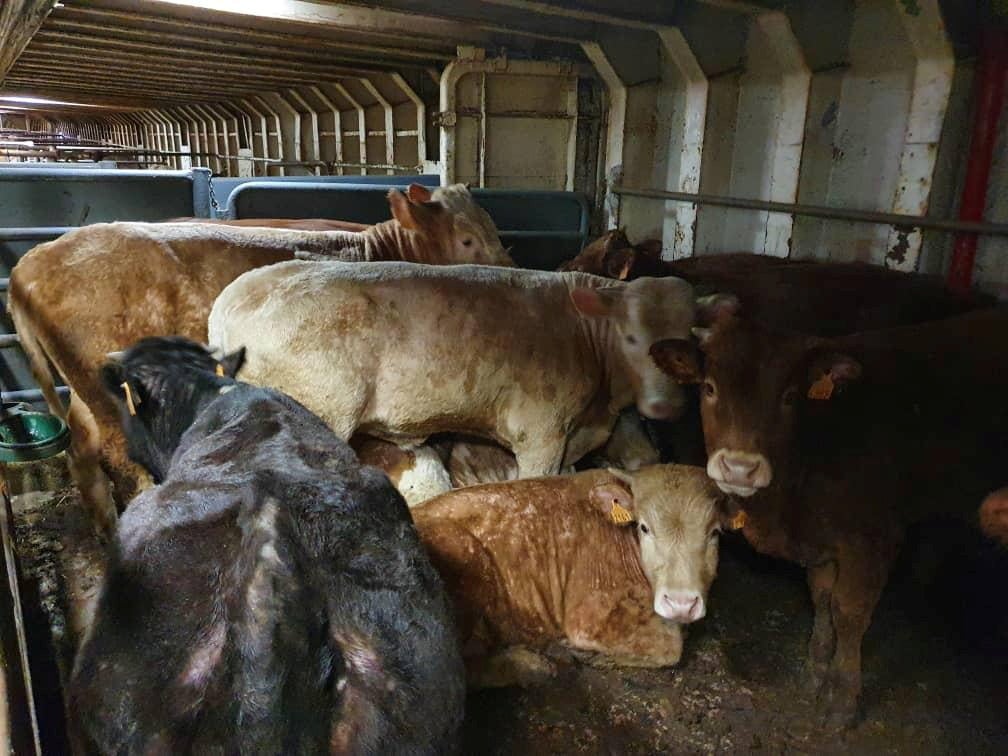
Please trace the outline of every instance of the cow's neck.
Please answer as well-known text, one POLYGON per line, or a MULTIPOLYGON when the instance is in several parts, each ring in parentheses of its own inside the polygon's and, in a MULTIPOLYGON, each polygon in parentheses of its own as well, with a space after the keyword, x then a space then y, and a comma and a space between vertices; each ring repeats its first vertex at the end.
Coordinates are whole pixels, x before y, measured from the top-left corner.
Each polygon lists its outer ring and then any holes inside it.
POLYGON ((795 529, 803 519, 803 508, 814 507, 814 502, 809 502, 804 494, 806 471, 804 465, 794 459, 775 467, 772 483, 766 488, 758 491, 750 497, 738 498, 737 503, 746 514, 746 522, 743 532, 750 544, 761 553, 807 565, 815 560, 814 556, 806 552, 802 540, 796 536, 795 529))
MULTIPOLYGON (((600 386, 608 396, 608 409, 613 418, 621 411, 634 402, 633 390, 628 377, 629 370, 619 345, 619 338, 615 326, 610 318, 590 317, 576 313, 584 348, 594 361, 598 373, 601 377, 600 386)), ((581 286, 596 288, 612 285, 611 281, 601 280, 600 284, 594 285, 598 277, 584 275, 572 281, 568 279, 568 287, 581 286)))
POLYGON ((423 245, 420 233, 406 229, 396 221, 390 220, 373 226, 360 233, 366 245, 363 259, 375 261, 395 261, 399 260, 422 263, 435 263, 429 252, 428 245, 423 245))

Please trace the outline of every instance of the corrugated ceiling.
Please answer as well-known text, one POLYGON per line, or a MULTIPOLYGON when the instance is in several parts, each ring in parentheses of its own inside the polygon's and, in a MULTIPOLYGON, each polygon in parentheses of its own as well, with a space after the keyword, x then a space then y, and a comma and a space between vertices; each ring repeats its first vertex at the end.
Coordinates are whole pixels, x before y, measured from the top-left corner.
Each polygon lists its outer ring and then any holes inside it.
MULTIPOLYGON (((640 0, 590 0, 583 2, 524 0, 471 0, 434 3, 429 0, 397 0, 370 5, 302 0, 62 0, 50 11, 0 84, 0 93, 30 94, 66 101, 149 108, 192 102, 214 102, 246 94, 333 80, 366 72, 422 68, 437 73, 455 54, 457 44, 471 44, 521 57, 582 59, 578 41, 646 34, 650 24, 673 22, 677 3, 640 0)), ((731 0, 702 0, 744 11, 755 4, 731 0)), ((16 6, 48 6, 43 0, 6 0, 16 6)))

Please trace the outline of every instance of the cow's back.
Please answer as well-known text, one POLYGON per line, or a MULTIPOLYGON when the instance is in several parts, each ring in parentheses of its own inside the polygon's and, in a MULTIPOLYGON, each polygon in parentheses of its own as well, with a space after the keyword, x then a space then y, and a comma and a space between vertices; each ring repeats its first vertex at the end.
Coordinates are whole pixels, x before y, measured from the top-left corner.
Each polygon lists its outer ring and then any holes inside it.
POLYGON ((340 436, 358 430, 380 436, 387 434, 390 417, 401 434, 388 440, 417 440, 435 432, 457 431, 492 435, 509 406, 520 405, 532 415, 549 405, 561 417, 577 416, 597 388, 600 376, 596 360, 580 333, 565 276, 582 276, 469 265, 436 267, 405 263, 318 263, 295 261, 244 274, 222 292, 211 313, 208 330, 212 345, 225 349, 247 347, 243 378, 288 392, 329 422, 340 436), (414 437, 409 432, 419 416, 425 421, 414 437))
MULTIPOLYGON (((600 469, 571 475, 476 485, 448 492, 411 509, 411 515, 436 567, 444 578, 461 617, 463 643, 481 619, 489 627, 493 643, 541 645, 564 637, 566 613, 585 596, 582 589, 597 592, 616 584, 636 582, 609 560, 618 552, 611 541, 627 535, 605 523, 603 515, 588 506, 588 492, 594 484, 611 481, 611 474, 600 469)), ((641 586, 645 595, 649 589, 645 579, 641 586)))
POLYGON ((675 261, 670 269, 696 286, 699 294, 726 292, 736 294, 741 301, 743 313, 773 328, 799 328, 806 332, 827 336, 842 335, 864 330, 891 328, 959 315, 991 302, 981 295, 961 296, 948 290, 940 278, 894 271, 868 264, 802 261, 767 263, 755 261, 760 255, 713 255, 706 259, 675 261))
POLYGON ((50 359, 75 391, 89 404, 105 400, 101 388, 93 378, 108 352, 123 349, 143 337, 172 333, 205 342, 205 323, 214 297, 227 283, 252 268, 291 258, 291 253, 272 249, 249 249, 236 254, 234 249, 219 249, 208 243, 172 245, 146 231, 156 224, 115 224, 86 226, 33 249, 23 257, 11 272, 11 308, 19 310, 19 319, 28 322, 50 359))
POLYGON ((336 439, 321 421, 287 398, 240 386, 202 415, 184 437, 164 483, 135 498, 120 521, 115 553, 96 613, 96 623, 81 652, 71 694, 103 752, 115 752, 137 717, 139 734, 163 731, 158 743, 170 752, 216 750, 250 752, 388 751, 395 748, 438 749, 450 745, 462 714, 463 676, 448 608, 438 579, 425 556, 402 499, 378 471, 360 467, 349 448, 336 439))

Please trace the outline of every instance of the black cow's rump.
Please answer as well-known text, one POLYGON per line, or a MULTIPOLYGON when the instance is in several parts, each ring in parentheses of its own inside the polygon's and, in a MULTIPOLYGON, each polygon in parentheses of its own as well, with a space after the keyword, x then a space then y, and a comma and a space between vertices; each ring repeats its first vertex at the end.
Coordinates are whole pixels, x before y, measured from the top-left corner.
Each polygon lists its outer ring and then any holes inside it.
POLYGON ((144 460, 166 460, 162 484, 139 495, 122 516, 94 622, 78 658, 69 693, 70 706, 87 746, 103 753, 193 752, 258 753, 430 753, 451 750, 461 717, 464 697, 463 671, 443 589, 420 544, 403 499, 379 470, 360 466, 350 448, 304 407, 280 392, 243 385, 215 372, 215 363, 203 349, 176 340, 143 345, 143 364, 132 351, 107 373, 106 382, 128 382, 142 403, 124 416, 131 446, 144 460), (191 417, 189 428, 176 437, 179 420, 161 416, 191 417))

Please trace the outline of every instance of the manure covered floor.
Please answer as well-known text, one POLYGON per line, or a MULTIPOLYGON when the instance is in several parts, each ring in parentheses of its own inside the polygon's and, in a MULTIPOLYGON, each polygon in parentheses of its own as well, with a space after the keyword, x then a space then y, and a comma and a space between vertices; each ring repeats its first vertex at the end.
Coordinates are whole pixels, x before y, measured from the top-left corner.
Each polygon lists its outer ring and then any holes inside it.
MULTIPOLYGON (((964 532, 957 547, 973 554, 971 560, 949 559, 934 544, 948 542, 959 530, 939 527, 909 541, 864 644, 865 672, 864 717, 854 729, 842 735, 821 733, 814 725, 814 696, 804 685, 803 658, 813 616, 801 569, 755 555, 733 535, 723 541, 720 571, 710 597, 708 617, 691 628, 681 665, 672 671, 600 670, 559 656, 557 678, 537 688, 474 692, 468 699, 463 754, 692 754, 697 753, 1008 754, 1008 553, 964 532)), ((52 684, 59 677, 54 659, 66 669, 80 618, 66 622, 67 594, 86 595, 98 585, 92 558, 96 552, 73 491, 14 497, 19 558, 28 583, 23 596, 36 651, 36 677, 52 684), (37 637, 53 627, 53 642, 37 637)), ((42 704, 43 729, 56 752, 62 749, 58 735, 59 695, 50 695, 42 704)))

